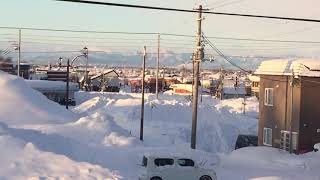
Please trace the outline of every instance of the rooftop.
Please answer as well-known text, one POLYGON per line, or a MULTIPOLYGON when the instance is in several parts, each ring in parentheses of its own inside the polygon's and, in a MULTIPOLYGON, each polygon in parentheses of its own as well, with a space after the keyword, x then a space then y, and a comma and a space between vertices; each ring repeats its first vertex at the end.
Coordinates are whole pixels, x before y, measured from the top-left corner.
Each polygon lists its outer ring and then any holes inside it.
MULTIPOLYGON (((26 83, 33 88, 33 89, 47 91, 45 90, 56 91, 65 91, 66 89, 66 82, 59 81, 55 81, 39 80, 25 80, 26 83)), ((76 83, 69 82, 69 90, 72 91, 78 91, 79 89, 79 85, 76 83)))
POLYGON ((255 73, 257 75, 292 75, 312 77, 320 77, 320 59, 302 59, 296 58, 298 59, 277 59, 273 60, 263 61, 257 69, 255 73))

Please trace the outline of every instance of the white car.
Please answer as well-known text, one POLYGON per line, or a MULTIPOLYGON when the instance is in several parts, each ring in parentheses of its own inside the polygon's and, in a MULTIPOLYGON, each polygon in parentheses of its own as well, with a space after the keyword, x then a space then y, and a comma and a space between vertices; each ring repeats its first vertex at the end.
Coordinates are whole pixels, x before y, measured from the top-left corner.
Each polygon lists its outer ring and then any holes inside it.
POLYGON ((142 161, 142 165, 144 168, 144 172, 139 178, 139 180, 217 180, 215 171, 202 168, 191 159, 189 158, 167 157, 144 156, 142 161))

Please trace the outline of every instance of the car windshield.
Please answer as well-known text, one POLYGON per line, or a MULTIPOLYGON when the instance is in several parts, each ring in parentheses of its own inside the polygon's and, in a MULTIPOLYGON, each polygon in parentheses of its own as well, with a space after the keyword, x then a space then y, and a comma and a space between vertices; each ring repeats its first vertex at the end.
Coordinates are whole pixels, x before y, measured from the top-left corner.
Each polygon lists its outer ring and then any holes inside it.
POLYGON ((170 158, 158 158, 154 160, 155 165, 158 166, 162 166, 173 165, 174 164, 174 160, 170 158))
POLYGON ((186 166, 193 167, 195 163, 194 162, 193 160, 189 159, 178 159, 177 162, 180 166, 186 166))

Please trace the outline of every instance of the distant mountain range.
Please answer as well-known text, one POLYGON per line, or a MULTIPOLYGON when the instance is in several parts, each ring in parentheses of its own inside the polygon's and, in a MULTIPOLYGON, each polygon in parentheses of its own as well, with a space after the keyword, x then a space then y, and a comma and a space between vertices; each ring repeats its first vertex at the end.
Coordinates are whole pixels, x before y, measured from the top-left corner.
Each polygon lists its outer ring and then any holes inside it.
MULTIPOLYGON (((139 67, 142 63, 142 52, 130 53, 117 53, 109 52, 111 53, 101 52, 96 52, 89 54, 89 64, 106 64, 109 66, 134 66, 139 67)), ((27 61, 31 63, 40 64, 48 64, 49 62, 52 64, 57 63, 60 56, 64 58, 68 57, 73 58, 80 53, 58 53, 60 54, 52 53, 22 53, 22 59, 27 61)), ((164 53, 161 53, 160 60, 160 66, 171 67, 182 67, 186 64, 188 64, 192 61, 190 59, 191 53, 176 53, 168 51, 164 53)), ((247 70, 255 70, 261 62, 270 58, 256 56, 248 57, 235 56, 229 58, 232 62, 238 65, 247 70)), ((226 69, 238 69, 233 66, 222 58, 220 57, 215 57, 213 62, 206 62, 202 64, 202 67, 216 69, 221 67, 221 65, 226 69)), ((157 54, 148 54, 147 58, 146 65, 154 67, 156 66, 157 54)), ((84 64, 86 61, 79 59, 78 63, 84 64)))

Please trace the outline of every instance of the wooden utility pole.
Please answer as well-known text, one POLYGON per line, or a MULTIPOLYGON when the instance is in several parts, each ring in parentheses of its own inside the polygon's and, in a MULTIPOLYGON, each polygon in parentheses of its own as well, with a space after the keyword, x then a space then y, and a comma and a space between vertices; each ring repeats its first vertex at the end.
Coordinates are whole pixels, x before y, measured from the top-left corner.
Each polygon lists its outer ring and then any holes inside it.
POLYGON ((191 141, 191 147, 192 149, 196 149, 196 137, 197 125, 198 97, 199 76, 199 70, 201 60, 202 62, 203 56, 203 48, 201 44, 202 32, 201 26, 202 24, 202 6, 200 5, 198 9, 195 9, 199 11, 198 12, 197 24, 198 28, 197 33, 197 37, 196 50, 195 55, 193 59, 194 63, 194 81, 192 103, 192 122, 191 141))
POLYGON ((141 111, 140 132, 140 140, 143 141, 143 136, 144 120, 144 85, 145 73, 145 69, 146 53, 146 46, 144 46, 143 62, 142 71, 142 81, 141 79, 142 84, 141 91, 142 95, 141 104, 141 111))
POLYGON ((293 153, 292 140, 292 127, 293 117, 294 97, 294 73, 292 69, 292 76, 290 86, 291 84, 291 106, 290 121, 290 133, 289 146, 289 150, 290 154, 293 153))
POLYGON ((69 70, 70 62, 68 58, 67 63, 67 70, 66 85, 66 101, 65 99, 66 103, 66 109, 68 109, 69 103, 69 70))
POLYGON ((159 82, 159 72, 160 56, 160 32, 158 35, 158 41, 157 56, 157 68, 156 72, 157 70, 156 75, 156 97, 158 100, 159 88, 159 84, 158 86, 159 82))
POLYGON ((19 29, 19 35, 18 50, 18 59, 17 70, 17 74, 20 78, 20 72, 21 72, 20 68, 21 60, 21 29, 19 29))

